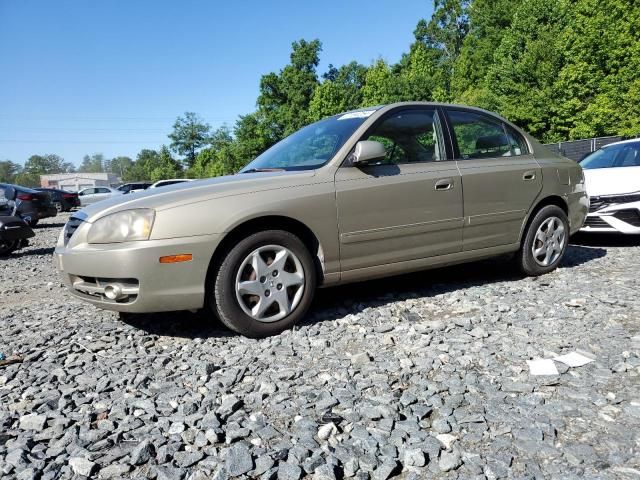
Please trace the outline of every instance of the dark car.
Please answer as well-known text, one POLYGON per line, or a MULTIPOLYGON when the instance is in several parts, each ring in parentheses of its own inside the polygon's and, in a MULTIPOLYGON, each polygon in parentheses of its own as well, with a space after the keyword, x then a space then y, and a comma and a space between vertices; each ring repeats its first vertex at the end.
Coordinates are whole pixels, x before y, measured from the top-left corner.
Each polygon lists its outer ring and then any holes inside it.
POLYGON ((129 193, 133 193, 145 190, 153 184, 150 182, 133 182, 131 183, 124 184, 116 188, 126 194, 129 193))
POLYGON ((36 188, 35 190, 48 193, 50 196, 53 206, 56 208, 57 212, 67 212, 72 210, 73 208, 80 207, 80 200, 77 192, 71 192, 59 189, 47 188, 36 188))
POLYGON ((4 192, 7 187, 11 186, 15 188, 17 192, 16 202, 18 202, 17 215, 23 218, 29 217, 28 222, 30 226, 35 226, 41 218, 54 217, 57 215, 57 210, 53 205, 50 197, 48 193, 39 191, 25 187, 11 184, 0 183, 0 197, 4 198, 4 192))

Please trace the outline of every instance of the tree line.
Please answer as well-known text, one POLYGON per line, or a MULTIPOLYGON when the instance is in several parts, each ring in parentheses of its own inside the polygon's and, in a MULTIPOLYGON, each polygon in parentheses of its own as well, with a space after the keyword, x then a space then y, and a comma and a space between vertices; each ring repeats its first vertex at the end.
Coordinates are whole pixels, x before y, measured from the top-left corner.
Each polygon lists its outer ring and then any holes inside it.
MULTIPOLYGON (((203 178, 233 173, 273 144, 310 122, 351 109, 410 100, 451 102, 479 106, 500 113, 545 143, 607 135, 637 135, 640 130, 640 3, 632 0, 434 0, 434 14, 417 22, 413 41, 397 63, 392 64, 380 59, 367 66, 354 61, 340 66, 330 65, 325 73, 317 72, 323 44, 318 40, 300 40, 293 43, 289 62, 281 70, 262 75, 255 112, 239 117, 235 124, 213 130, 194 113, 188 112, 177 120, 169 137, 170 144, 158 150, 142 150, 135 159, 120 157, 107 161, 99 155, 85 157, 80 169, 100 167, 118 174, 125 180, 154 180, 182 175, 194 178, 203 178)), ((73 167, 55 155, 31 156, 20 173, 15 164, 0 163, 0 179, 13 168, 15 175, 31 175, 45 161, 64 171, 73 167)))

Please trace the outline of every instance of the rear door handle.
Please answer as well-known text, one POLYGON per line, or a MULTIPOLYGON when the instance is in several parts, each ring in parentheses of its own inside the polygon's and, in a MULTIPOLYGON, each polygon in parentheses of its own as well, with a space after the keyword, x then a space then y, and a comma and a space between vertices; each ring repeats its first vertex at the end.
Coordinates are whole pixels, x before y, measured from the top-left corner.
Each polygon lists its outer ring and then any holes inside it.
POLYGON ((522 178, 523 178, 524 181, 531 181, 535 179, 536 177, 536 176, 535 172, 531 171, 529 171, 524 173, 522 178))
POLYGON ((449 178, 445 178, 447 179, 442 179, 436 182, 435 185, 435 190, 438 191, 442 191, 451 190, 454 186, 454 184, 453 179, 449 178))

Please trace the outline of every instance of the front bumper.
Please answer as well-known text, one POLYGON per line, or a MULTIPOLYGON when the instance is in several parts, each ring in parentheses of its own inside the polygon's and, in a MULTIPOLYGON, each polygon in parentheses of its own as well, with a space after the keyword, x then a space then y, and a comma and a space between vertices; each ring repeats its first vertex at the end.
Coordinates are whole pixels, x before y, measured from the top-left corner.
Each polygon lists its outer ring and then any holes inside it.
POLYGON ((584 225, 580 231, 582 232, 607 233, 640 234, 640 201, 631 203, 611 205, 588 214, 584 225))
POLYGON ((221 238, 220 234, 181 238, 132 242, 115 244, 92 245, 83 241, 87 232, 79 228, 65 245, 64 231, 60 237, 54 255, 55 264, 63 281, 73 295, 104 309, 124 312, 141 313, 197 309, 204 307, 206 275, 212 255, 221 238), (190 262, 160 264, 159 257, 191 253, 193 258, 190 262), (119 287, 123 297, 115 301, 107 297, 105 287, 119 287))

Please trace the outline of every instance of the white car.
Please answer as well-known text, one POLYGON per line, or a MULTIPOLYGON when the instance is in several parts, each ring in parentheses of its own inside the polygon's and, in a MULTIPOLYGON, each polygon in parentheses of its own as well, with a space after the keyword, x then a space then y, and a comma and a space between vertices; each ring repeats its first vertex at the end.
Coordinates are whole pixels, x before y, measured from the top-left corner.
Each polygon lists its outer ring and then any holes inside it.
POLYGON ((590 207, 588 215, 581 231, 586 232, 605 232, 631 234, 640 234, 640 139, 633 139, 614 143, 603 147, 584 158, 580 163, 584 170, 586 191, 590 198, 590 207))
POLYGON ((115 196, 124 194, 123 192, 118 190, 114 188, 108 187, 101 186, 97 187, 91 187, 83 189, 78 192, 78 197, 80 200, 81 206, 85 206, 115 196))
POLYGON ((150 189, 162 187, 175 184, 194 181, 192 180, 194 179, 169 179, 165 180, 161 180, 157 182, 156 182, 149 187, 150 189))

